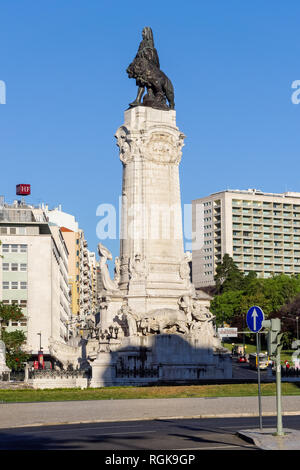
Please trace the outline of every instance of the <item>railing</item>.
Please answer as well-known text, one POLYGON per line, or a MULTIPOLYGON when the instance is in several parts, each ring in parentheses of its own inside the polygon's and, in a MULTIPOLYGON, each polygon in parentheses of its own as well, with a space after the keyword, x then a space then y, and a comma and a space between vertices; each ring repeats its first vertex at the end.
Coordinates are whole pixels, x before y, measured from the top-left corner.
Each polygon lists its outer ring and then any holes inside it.
POLYGON ((20 370, 18 371, 11 371, 10 374, 10 380, 13 381, 24 381, 25 377, 25 372, 24 370, 20 370))
POLYGON ((35 370, 29 371, 28 375, 29 379, 58 378, 90 378, 90 374, 91 374, 89 370, 62 370, 42 369, 40 370, 35 370))
POLYGON ((5 210, 0 210, 0 220, 1 222, 5 221, 10 222, 34 222, 34 218, 31 210, 25 210, 15 209, 7 210, 3 209, 5 210))
POLYGON ((146 368, 141 367, 137 368, 136 367, 132 368, 127 367, 117 367, 116 370, 116 377, 119 378, 123 377, 124 378, 128 378, 137 377, 141 378, 148 377, 158 377, 159 375, 158 367, 146 368))

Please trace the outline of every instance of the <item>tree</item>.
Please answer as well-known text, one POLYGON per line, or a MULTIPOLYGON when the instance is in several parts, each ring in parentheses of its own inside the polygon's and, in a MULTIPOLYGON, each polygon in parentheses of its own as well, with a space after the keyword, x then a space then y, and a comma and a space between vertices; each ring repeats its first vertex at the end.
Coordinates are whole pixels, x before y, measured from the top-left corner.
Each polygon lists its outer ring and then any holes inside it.
POLYGON ((300 294, 297 294, 292 300, 281 307, 278 311, 271 314, 270 317, 275 318, 275 317, 280 318, 281 322, 281 330, 284 334, 284 342, 287 347, 291 347, 292 342, 296 339, 300 339, 299 333, 300 321, 300 294))
POLYGON ((239 290, 243 287, 243 283, 244 277, 242 272, 238 268, 231 257, 227 254, 225 254, 221 263, 217 265, 216 270, 215 280, 216 286, 216 293, 220 294, 226 291, 233 290, 239 290))
POLYGON ((235 290, 236 291, 227 291, 220 295, 216 295, 211 302, 210 308, 212 312, 216 317, 216 324, 220 326, 225 322, 227 323, 231 323, 233 318, 238 315, 240 315, 243 292, 235 290))
MULTIPOLYGON (((5 331, 8 325, 10 320, 14 321, 18 321, 24 318, 24 316, 21 308, 16 304, 7 305, 0 301, 0 339, 2 339, 5 344, 6 350, 6 363, 9 368, 13 370, 23 369, 23 363, 27 361, 30 356, 23 351, 22 348, 26 340, 26 337, 24 332, 20 330, 11 331, 11 332, 5 331)), ((2 243, 0 239, 0 247, 2 243)), ((1 254, 0 257, 4 258, 1 254)))
POLYGON ((0 301, 0 338, 4 341, 6 348, 6 363, 9 368, 13 370, 23 369, 23 363, 27 361, 29 357, 22 348, 26 340, 26 336, 24 332, 20 330, 10 331, 10 332, 6 330, 10 320, 14 321, 18 321, 24 318, 23 313, 21 309, 17 304, 7 305, 0 301))
MULTIPOLYGON (((218 280, 217 293, 211 303, 211 311, 215 314, 219 324, 225 321, 231 325, 241 330, 245 328, 245 317, 250 307, 256 305, 261 307, 264 312, 266 318, 285 316, 290 318, 289 323, 295 322, 292 329, 293 331, 297 326, 296 316, 300 310, 300 278, 297 276, 290 276, 283 274, 277 275, 270 278, 257 278, 256 273, 251 272, 246 276, 237 270, 229 256, 225 255, 223 259, 223 263, 217 268, 216 283, 218 280), (295 319, 290 319, 292 315, 295 319)), ((292 340, 291 330, 289 327, 286 331, 286 336, 292 340)))

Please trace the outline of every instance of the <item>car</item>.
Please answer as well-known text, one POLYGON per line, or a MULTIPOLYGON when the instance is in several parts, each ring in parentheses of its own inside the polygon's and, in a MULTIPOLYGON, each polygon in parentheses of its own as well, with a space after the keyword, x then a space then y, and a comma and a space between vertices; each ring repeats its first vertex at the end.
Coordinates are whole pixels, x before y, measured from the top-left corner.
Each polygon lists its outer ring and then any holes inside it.
POLYGON ((244 363, 247 362, 246 357, 244 356, 239 356, 237 361, 240 363, 244 363))

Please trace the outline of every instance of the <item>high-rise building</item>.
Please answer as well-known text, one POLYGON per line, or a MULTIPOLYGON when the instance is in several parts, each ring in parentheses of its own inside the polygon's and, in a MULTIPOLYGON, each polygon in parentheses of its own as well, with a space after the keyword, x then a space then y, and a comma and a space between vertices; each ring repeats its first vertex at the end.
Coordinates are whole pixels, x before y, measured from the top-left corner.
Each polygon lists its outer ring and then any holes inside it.
POLYGON ((89 261, 90 270, 91 282, 91 311, 94 315, 98 310, 98 302, 97 281, 97 267, 96 254, 93 252, 88 251, 89 261))
POLYGON ((79 245, 79 239, 78 232, 73 231, 63 226, 60 229, 68 249, 69 255, 69 269, 68 273, 70 294, 71 307, 72 317, 80 314, 79 296, 80 288, 80 267, 79 262, 80 256, 78 247, 79 245))
POLYGON ((73 215, 63 212, 61 206, 51 210, 49 210, 47 206, 45 211, 49 221, 52 224, 59 226, 63 236, 69 252, 69 284, 71 295, 71 305, 72 315, 74 320, 77 318, 83 321, 85 316, 96 313, 98 304, 96 294, 97 288, 96 284, 97 280, 96 275, 96 255, 88 250, 88 244, 85 238, 84 231, 78 227, 78 223, 73 215))
POLYGON ((201 288, 214 285, 214 278, 217 264, 221 262, 225 252, 231 256, 240 270, 246 274, 254 270, 259 277, 269 277, 273 275, 284 273, 291 275, 300 273, 300 193, 290 192, 277 194, 264 192, 254 189, 247 190, 228 190, 215 193, 192 201, 192 228, 194 236, 192 256, 192 262, 193 282, 196 288, 201 288))
POLYGON ((42 346, 45 357, 49 354, 49 343, 50 339, 64 343, 68 340, 68 331, 67 326, 70 316, 70 304, 68 280, 68 250, 59 227, 49 225, 44 209, 28 205, 21 201, 16 201, 12 204, 2 203, 0 209, 0 255, 0 300, 7 304, 16 303, 21 307, 25 317, 21 322, 10 322, 6 328, 10 331, 16 329, 22 329, 27 336, 26 350, 35 356, 42 346))

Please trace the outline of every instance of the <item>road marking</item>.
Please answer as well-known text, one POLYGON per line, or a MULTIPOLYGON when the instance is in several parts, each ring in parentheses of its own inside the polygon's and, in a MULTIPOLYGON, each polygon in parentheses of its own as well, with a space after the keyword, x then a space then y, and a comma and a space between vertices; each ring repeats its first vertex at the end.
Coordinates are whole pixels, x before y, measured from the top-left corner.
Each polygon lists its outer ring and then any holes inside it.
MULTIPOLYGON (((46 430, 38 431, 39 434, 46 433, 50 433, 67 432, 65 431, 72 432, 77 431, 82 430, 80 431, 91 430, 95 430, 95 431, 99 430, 99 427, 88 427, 74 428, 72 427, 71 429, 65 428, 67 429, 61 429, 46 430)), ((141 427, 142 425, 141 423, 140 425, 124 426, 117 426, 118 430, 122 427, 127 429, 128 428, 141 427)), ((22 432, 22 436, 24 434, 33 434, 37 432, 36 430, 28 431, 29 430, 22 432)), ((102 429, 109 429, 117 427, 115 426, 108 426, 101 428, 102 429)), ((60 428, 64 426, 65 425, 58 425, 59 427, 60 428)), ((125 430, 124 433, 126 432, 125 430)))
POLYGON ((254 445, 246 444, 240 444, 235 445, 225 445, 215 446, 201 447, 183 448, 171 449, 174 451, 184 451, 203 450, 209 450, 228 449, 232 448, 234 449, 246 447, 249 448, 254 448, 255 450, 255 446, 254 445))
POLYGON ((126 434, 124 435, 133 434, 140 434, 155 433, 158 431, 155 430, 151 431, 139 431, 125 432, 108 433, 96 434, 92 436, 102 436, 117 435, 121 435, 126 434))

